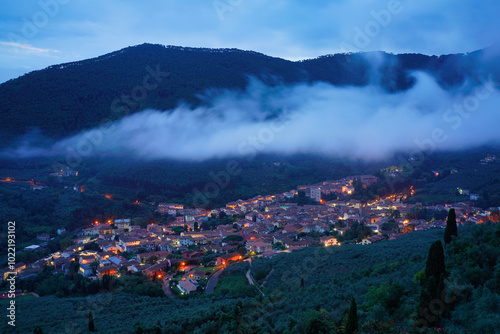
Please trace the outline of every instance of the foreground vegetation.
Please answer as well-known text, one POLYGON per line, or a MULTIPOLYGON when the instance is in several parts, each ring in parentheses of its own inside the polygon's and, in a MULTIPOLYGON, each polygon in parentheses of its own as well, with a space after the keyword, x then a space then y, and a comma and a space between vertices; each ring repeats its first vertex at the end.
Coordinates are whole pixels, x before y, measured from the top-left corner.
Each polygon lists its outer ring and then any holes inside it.
POLYGON ((251 266, 251 272, 265 282, 261 288, 263 296, 247 283, 245 276, 249 263, 238 263, 226 268, 214 293, 209 295, 171 299, 164 297, 141 296, 124 293, 102 293, 85 297, 60 298, 53 296, 18 300, 18 332, 31 333, 34 327, 40 325, 44 333, 86 332, 88 327, 88 313, 92 311, 96 330, 100 333, 291 333, 340 333, 345 329, 353 296, 357 304, 360 333, 494 333, 500 326, 500 224, 484 224, 458 227, 458 237, 444 247, 446 270, 446 308, 438 328, 418 328, 418 307, 429 248, 434 241, 443 239, 443 230, 416 232, 401 239, 368 245, 346 245, 338 247, 312 247, 267 259, 256 259, 251 266))

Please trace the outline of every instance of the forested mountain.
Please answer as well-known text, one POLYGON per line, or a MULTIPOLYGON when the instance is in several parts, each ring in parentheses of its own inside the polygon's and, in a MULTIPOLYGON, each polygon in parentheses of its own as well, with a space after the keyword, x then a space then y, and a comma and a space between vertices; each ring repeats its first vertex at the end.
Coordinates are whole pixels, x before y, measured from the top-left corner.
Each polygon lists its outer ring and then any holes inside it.
POLYGON ((252 76, 268 85, 306 83, 322 81, 341 86, 346 85, 364 86, 370 83, 379 84, 387 91, 394 92, 407 89, 412 86, 414 80, 410 75, 411 71, 422 70, 432 74, 443 87, 460 85, 467 79, 476 82, 479 74, 492 72, 479 65, 484 51, 480 51, 465 55, 429 56, 417 54, 394 55, 380 52, 329 55, 297 62, 267 56, 259 53, 234 49, 205 49, 144 44, 127 48, 92 59, 52 66, 3 83, 0 87, 0 139, 4 144, 34 128, 40 129, 44 135, 53 138, 60 138, 98 125, 107 120, 116 120, 128 114, 148 108, 168 110, 183 102, 190 106, 201 105, 200 95, 209 89, 228 89, 243 90, 252 76))

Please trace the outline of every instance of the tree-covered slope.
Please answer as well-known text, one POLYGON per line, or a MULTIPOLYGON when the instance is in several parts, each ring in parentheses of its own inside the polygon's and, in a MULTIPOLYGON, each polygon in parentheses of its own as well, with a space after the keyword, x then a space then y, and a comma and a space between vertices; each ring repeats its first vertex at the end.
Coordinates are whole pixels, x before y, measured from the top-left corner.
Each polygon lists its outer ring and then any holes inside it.
POLYGON ((210 89, 224 89, 241 90, 247 86, 249 77, 254 77, 269 85, 324 81, 336 85, 353 85, 362 86, 370 83, 379 84, 386 90, 392 92, 407 89, 413 84, 412 71, 419 70, 430 72, 444 88, 461 84, 467 78, 477 81, 475 76, 482 71, 478 67, 481 51, 467 55, 429 56, 414 54, 393 55, 381 52, 330 55, 304 61, 294 62, 253 52, 233 49, 203 49, 144 44, 127 48, 92 59, 51 66, 43 70, 35 71, 0 85, 0 137, 4 144, 34 128, 41 129, 44 135, 54 138, 60 138, 96 126, 105 121, 118 119, 130 113, 150 108, 165 110, 173 108, 182 102, 195 106, 201 103, 200 95, 210 89))
MULTIPOLYGON (((477 333, 494 334, 500 325, 498 310, 500 303, 500 279, 499 260, 500 224, 486 224, 478 226, 458 228, 458 238, 445 248, 446 278, 445 283, 446 293, 443 297, 445 308, 439 328, 418 328, 416 318, 422 278, 430 246, 435 240, 442 240, 442 229, 414 233, 401 239, 368 245, 348 245, 325 248, 316 246, 270 259, 257 259, 251 266, 252 272, 259 282, 265 281, 262 296, 248 287, 245 293, 239 294, 229 289, 238 277, 238 284, 244 284, 248 263, 238 263, 227 268, 227 275, 220 278, 221 289, 207 296, 171 300, 165 297, 136 296, 120 293, 97 294, 93 296, 73 298, 42 297, 38 298, 21 298, 16 302, 19 333, 31 333, 35 326, 41 326, 44 332, 86 331, 89 311, 93 312, 96 327, 99 333, 237 333, 319 333, 318 328, 329 328, 325 333, 341 333, 346 324, 348 310, 352 297, 356 299, 360 333, 477 333)), ((1 329, 7 325, 0 322, 1 329)))

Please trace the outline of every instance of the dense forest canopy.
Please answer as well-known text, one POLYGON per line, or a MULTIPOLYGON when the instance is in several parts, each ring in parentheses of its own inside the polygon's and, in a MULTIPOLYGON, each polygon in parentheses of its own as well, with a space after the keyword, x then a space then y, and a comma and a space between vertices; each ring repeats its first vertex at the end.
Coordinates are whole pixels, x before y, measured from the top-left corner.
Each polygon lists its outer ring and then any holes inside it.
POLYGON ((480 51, 466 55, 428 56, 416 54, 395 55, 379 52, 331 55, 297 62, 271 57, 255 52, 232 49, 204 49, 145 44, 130 47, 92 59, 51 66, 43 70, 35 71, 0 85, 0 138, 3 145, 11 143, 13 139, 35 129, 41 130, 42 134, 51 138, 61 138, 147 108, 162 110, 172 109, 182 102, 193 107, 203 103, 199 95, 210 89, 244 90, 252 76, 268 85, 310 83, 321 81, 340 86, 350 85, 361 86, 371 83, 382 86, 388 93, 409 89, 413 84, 412 71, 425 71, 436 77, 437 81, 445 88, 461 85, 466 80, 477 82, 477 76, 487 70, 479 66, 480 51))

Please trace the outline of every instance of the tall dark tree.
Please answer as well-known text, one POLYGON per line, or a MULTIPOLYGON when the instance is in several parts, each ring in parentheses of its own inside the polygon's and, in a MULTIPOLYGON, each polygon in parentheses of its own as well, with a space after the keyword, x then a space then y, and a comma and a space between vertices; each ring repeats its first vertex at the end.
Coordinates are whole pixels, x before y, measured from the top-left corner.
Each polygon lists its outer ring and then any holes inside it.
POLYGON ((438 278, 445 273, 445 269, 444 252, 441 240, 437 240, 432 243, 429 250, 427 259, 426 263, 425 274, 427 280, 432 276, 438 278))
POLYGON ((441 241, 437 240, 431 244, 426 262, 425 277, 422 285, 417 313, 420 324, 425 327, 438 327, 446 305, 441 300, 441 293, 444 288, 445 267, 443 246, 441 241))
POLYGON ((89 317, 89 332, 93 332, 95 331, 95 327, 94 323, 93 316, 92 312, 90 310, 89 317))
POLYGON ((352 297, 348 315, 347 320, 345 331, 346 334, 352 334, 358 331, 358 324, 357 305, 355 299, 352 297))
POLYGON ((445 244, 449 244, 452 240, 452 236, 457 236, 458 234, 457 228, 456 217, 455 208, 454 210, 453 208, 449 210, 447 219, 446 224, 446 226, 444 234, 444 240, 445 244))
POLYGON ((199 230, 199 223, 196 221, 194 224, 194 231, 198 232, 199 230))

